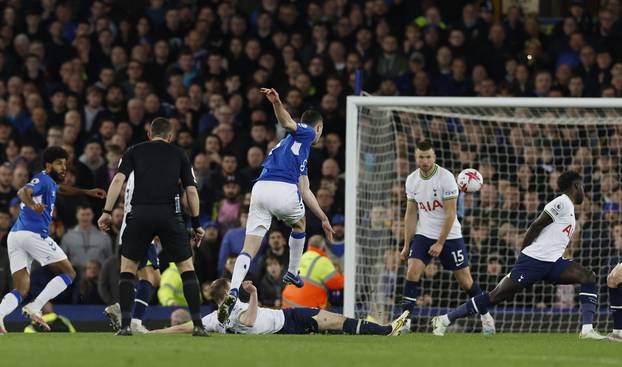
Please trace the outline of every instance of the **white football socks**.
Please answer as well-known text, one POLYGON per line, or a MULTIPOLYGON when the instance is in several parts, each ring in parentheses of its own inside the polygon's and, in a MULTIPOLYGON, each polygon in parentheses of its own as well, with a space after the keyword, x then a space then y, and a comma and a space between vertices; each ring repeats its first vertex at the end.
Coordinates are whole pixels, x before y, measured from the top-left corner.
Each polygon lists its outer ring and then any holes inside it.
POLYGON ((251 257, 248 253, 242 252, 237 258, 235 264, 230 285, 230 290, 238 290, 242 282, 246 276, 250 266, 251 257))
POLYGON ((31 304, 32 308, 37 311, 40 311, 47 302, 57 296, 65 290, 71 282, 71 278, 63 274, 55 277, 51 280, 31 304), (68 280, 69 278, 69 284, 67 284, 68 280))
POLYGON ((11 291, 13 292, 8 293, 4 296, 0 305, 0 319, 2 319, 9 314, 18 307, 21 302, 21 296, 15 291, 11 291))
POLYGON ((297 275, 299 270, 300 260, 302 256, 304 250, 305 238, 305 233, 292 232, 289 238, 289 246, 290 250, 289 255, 289 259, 288 272, 297 275))

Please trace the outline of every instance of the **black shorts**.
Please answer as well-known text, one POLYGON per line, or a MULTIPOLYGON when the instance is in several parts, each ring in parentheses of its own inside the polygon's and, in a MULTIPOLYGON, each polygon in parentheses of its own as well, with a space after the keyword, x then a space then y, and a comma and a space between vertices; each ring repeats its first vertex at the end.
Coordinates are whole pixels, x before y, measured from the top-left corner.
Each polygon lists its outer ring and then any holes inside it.
POLYGON ((134 205, 130 213, 128 213, 126 220, 126 227, 122 235, 121 255, 138 263, 147 258, 149 247, 154 237, 158 236, 168 259, 173 262, 180 262, 188 259, 192 257, 192 252, 190 247, 189 236, 181 214, 175 213, 174 207, 169 205, 134 205))

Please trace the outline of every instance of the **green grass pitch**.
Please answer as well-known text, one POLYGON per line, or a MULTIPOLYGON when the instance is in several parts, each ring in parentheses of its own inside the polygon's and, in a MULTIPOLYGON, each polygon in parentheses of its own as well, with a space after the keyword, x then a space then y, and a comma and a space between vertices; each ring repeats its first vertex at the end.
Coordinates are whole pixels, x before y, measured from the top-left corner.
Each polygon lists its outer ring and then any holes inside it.
POLYGON ((0 365, 8 367, 25 366, 65 367, 72 366, 97 367, 142 366, 157 367, 206 366, 225 367, 238 366, 295 367, 318 366, 373 367, 414 366, 448 367, 452 366, 499 367, 527 366, 566 367, 622 366, 622 343, 578 340, 577 334, 499 334, 491 338, 473 334, 449 334, 444 337, 435 337, 429 334, 411 334, 398 337, 323 335, 299 336, 273 335, 261 336, 217 335, 207 338, 194 338, 188 335, 136 335, 132 337, 118 337, 104 333, 48 334, 28 335, 13 333, 0 337, 0 365))

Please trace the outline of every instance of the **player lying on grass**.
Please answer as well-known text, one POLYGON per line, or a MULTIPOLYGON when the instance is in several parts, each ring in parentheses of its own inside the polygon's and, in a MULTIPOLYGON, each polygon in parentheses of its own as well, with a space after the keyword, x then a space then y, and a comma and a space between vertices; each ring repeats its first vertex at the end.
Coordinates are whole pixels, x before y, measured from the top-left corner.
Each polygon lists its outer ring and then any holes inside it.
POLYGON ((613 319, 613 332, 608 335, 608 340, 621 341, 622 343, 622 259, 620 259, 621 262, 616 265, 607 277, 607 284, 609 292, 610 307, 613 319))
MULTIPOLYGON (((250 294, 249 303, 236 302, 228 320, 224 325, 217 320, 217 310, 202 318, 204 327, 210 332, 248 334, 307 334, 325 331, 342 331, 349 334, 397 336, 407 319, 410 312, 406 311, 389 325, 384 326, 363 320, 351 319, 338 314, 314 308, 295 308, 280 310, 258 307, 257 290, 251 281, 244 281, 242 285, 243 289, 250 294)), ((229 280, 222 278, 213 282, 210 287, 210 292, 214 302, 220 303, 224 300, 230 285, 229 280)), ((192 324, 185 324, 158 330, 154 330, 149 333, 192 333, 192 324)))
POLYGON ((584 196, 582 180, 579 174, 572 171, 564 172, 558 179, 557 185, 562 194, 554 199, 545 206, 544 211, 530 226, 524 238, 521 253, 510 273, 502 279, 493 291, 476 296, 447 314, 432 318, 433 334, 440 336, 444 335, 448 326, 456 320, 476 313, 484 307, 489 307, 513 298, 515 294, 541 280, 555 284, 581 284, 580 296, 582 317, 582 329, 579 338, 600 340, 606 338, 594 330, 592 324, 597 306, 597 290, 595 274, 578 263, 562 257, 575 229, 574 205, 583 203, 584 196))

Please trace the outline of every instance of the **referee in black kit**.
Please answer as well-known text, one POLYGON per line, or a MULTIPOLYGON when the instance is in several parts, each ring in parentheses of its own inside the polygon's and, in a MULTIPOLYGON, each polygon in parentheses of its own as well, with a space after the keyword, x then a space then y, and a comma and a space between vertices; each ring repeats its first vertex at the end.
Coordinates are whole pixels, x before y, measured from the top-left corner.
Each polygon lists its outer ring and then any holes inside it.
POLYGON ((119 283, 119 294, 122 317, 122 326, 116 335, 132 335, 130 327, 132 307, 135 295, 135 282, 138 263, 147 257, 147 250, 154 236, 158 236, 169 258, 176 263, 183 282, 183 291, 194 323, 193 336, 208 336, 207 332, 202 325, 200 311, 200 289, 193 265, 189 237, 181 214, 179 181, 185 189, 192 217, 193 237, 199 244, 204 233, 199 222, 199 199, 194 176, 189 159, 183 151, 170 143, 173 137, 171 125, 166 118, 157 118, 152 121, 149 135, 150 141, 135 145, 128 149, 123 156, 118 170, 109 187, 103 213, 98 222, 99 228, 105 231, 109 229, 112 211, 127 177, 134 171, 134 190, 131 203, 132 208, 126 219, 126 228, 122 235, 120 278, 119 283))

